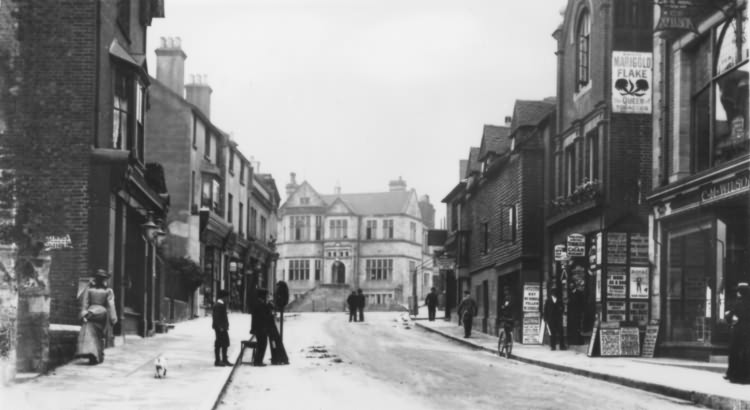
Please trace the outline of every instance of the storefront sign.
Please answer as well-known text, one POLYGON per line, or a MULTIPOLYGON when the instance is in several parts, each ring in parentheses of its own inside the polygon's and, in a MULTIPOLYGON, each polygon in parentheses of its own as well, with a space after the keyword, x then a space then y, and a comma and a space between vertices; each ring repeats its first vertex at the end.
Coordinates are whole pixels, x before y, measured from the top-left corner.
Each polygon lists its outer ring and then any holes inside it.
POLYGON ((700 200, 702 204, 717 201, 721 199, 741 193, 747 193, 750 187, 750 176, 745 175, 743 176, 734 178, 730 180, 714 184, 707 188, 702 190, 700 196, 700 200))
POLYGON ((618 322, 626 320, 626 303, 623 301, 607 301, 607 311, 606 322, 618 322))
POLYGON ((540 312, 540 286, 537 284, 524 284, 523 303, 523 312, 540 312))
POLYGON ((607 274, 607 298, 620 298, 624 299, 626 296, 627 276, 624 267, 614 266, 609 266, 607 274))
POLYGON ((647 235, 632 233, 630 239, 630 264, 648 264, 649 260, 649 241, 647 235))
POLYGON ((658 320, 653 320, 647 325, 641 356, 650 358, 654 357, 654 354, 656 345, 658 337, 659 328, 659 324, 658 320))
POLYGON ((620 332, 621 356, 640 356, 640 344, 639 331, 638 327, 634 326, 630 326, 626 327, 621 327, 620 332))
POLYGON ((523 318, 522 341, 523 344, 541 344, 540 331, 541 321, 541 317, 538 315, 527 315, 525 314, 523 318))
POLYGON ((607 262, 610 264, 625 264, 627 260, 627 233, 613 232, 607 233, 607 262))
POLYGON ((585 237, 581 234, 570 234, 567 238, 567 253, 569 257, 585 257, 585 237))
POLYGON ((671 30, 684 31, 689 31, 698 34, 694 18, 698 10, 694 0, 662 0, 657 2, 660 9, 660 16, 654 31, 667 31, 671 30))
POLYGON ((652 79, 653 53, 621 51, 612 51, 612 112, 617 113, 651 114, 652 108, 652 79))
POLYGON ((636 322, 642 326, 646 324, 648 320, 648 302, 639 301, 637 302, 630 302, 630 321, 636 322))
POLYGON ((565 245, 561 244, 559 244, 554 246, 554 257, 555 261, 562 261, 566 259, 565 245))
POLYGON ((440 258, 436 258, 436 264, 438 269, 441 270, 454 270, 455 268, 455 260, 451 258, 439 257, 440 258))
POLYGON ((649 272, 649 267, 630 267, 630 298, 635 299, 647 299, 649 292, 649 284, 648 280, 649 272))

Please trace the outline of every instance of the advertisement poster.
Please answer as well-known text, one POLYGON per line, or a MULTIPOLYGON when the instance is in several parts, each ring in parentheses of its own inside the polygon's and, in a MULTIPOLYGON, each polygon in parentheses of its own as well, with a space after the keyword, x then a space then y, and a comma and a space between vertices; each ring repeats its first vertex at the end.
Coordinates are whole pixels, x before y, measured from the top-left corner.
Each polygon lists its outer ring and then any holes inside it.
POLYGON ((523 303, 523 312, 540 312, 540 299, 541 301, 540 286, 537 284, 524 284, 523 303))
POLYGON ((581 234, 570 234, 567 238, 567 253, 569 257, 584 257, 586 253, 585 246, 585 237, 581 234))
POLYGON ((626 320, 626 305, 625 301, 607 301, 607 311, 606 322, 617 322, 626 320))
POLYGON ((627 233, 611 232, 607 234, 607 262, 610 264, 625 264, 627 260, 627 233))
POLYGON ((646 326, 648 319, 648 302, 642 301, 636 302, 630 302, 630 320, 636 322, 641 326, 646 326))
POLYGON ((522 340, 522 344, 540 344, 541 342, 540 335, 541 317, 538 315, 524 315, 523 319, 522 340))
POLYGON ((647 299, 649 294, 649 267, 630 267, 630 299, 647 299))
POLYGON ((625 298, 626 296, 627 276, 624 267, 615 266, 611 266, 608 268, 607 281, 607 298, 625 298))
POLYGON ((652 53, 621 51, 612 51, 612 112, 617 113, 644 114, 652 114, 652 79, 653 57, 652 53))
POLYGON ((601 269, 597 269, 595 272, 595 292, 596 302, 600 302, 601 301, 602 291, 602 285, 601 281, 602 273, 601 269))
POLYGON ((630 263, 635 265, 640 264, 647 265, 649 262, 649 258, 648 254, 649 248, 649 241, 647 236, 642 234, 631 234, 630 243, 630 263))
POLYGON ((561 261, 565 259, 565 245, 561 244, 559 244, 554 246, 554 257, 555 261, 561 261))

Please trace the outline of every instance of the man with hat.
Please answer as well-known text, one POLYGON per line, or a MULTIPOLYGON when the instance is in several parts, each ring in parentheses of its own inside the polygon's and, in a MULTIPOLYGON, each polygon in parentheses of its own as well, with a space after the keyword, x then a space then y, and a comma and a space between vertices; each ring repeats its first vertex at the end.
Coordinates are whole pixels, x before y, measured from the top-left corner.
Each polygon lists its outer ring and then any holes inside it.
POLYGON ((264 289, 257 289, 257 300, 253 307, 251 316, 252 320, 250 333, 256 336, 257 341, 257 345, 253 359, 253 366, 265 366, 263 361, 271 332, 271 327, 275 326, 273 314, 272 305, 267 301, 268 291, 264 289))
POLYGON ((215 332, 214 352, 215 354, 215 366, 231 366, 232 364, 228 361, 227 352, 230 342, 228 331, 229 325, 227 312, 226 301, 229 295, 227 291, 222 289, 218 291, 217 300, 213 308, 212 317, 212 327, 215 332))
POLYGON ((559 342, 560 350, 565 350, 565 343, 563 337, 563 317, 564 307, 557 293, 557 287, 553 284, 550 288, 547 299, 544 306, 544 319, 547 324, 550 337, 550 342, 551 350, 556 350, 556 347, 559 342))
POLYGON ((737 298, 731 309, 725 312, 725 317, 731 328, 729 349, 728 366, 726 374, 724 378, 733 383, 739 383, 743 384, 750 383, 750 285, 746 282, 742 282, 737 285, 737 298))
POLYGON ((478 307, 477 303, 471 295, 469 290, 464 290, 464 298, 461 302, 457 308, 457 310, 459 317, 463 324, 464 328, 464 338, 468 338, 470 337, 473 324, 473 318, 478 312, 478 307))

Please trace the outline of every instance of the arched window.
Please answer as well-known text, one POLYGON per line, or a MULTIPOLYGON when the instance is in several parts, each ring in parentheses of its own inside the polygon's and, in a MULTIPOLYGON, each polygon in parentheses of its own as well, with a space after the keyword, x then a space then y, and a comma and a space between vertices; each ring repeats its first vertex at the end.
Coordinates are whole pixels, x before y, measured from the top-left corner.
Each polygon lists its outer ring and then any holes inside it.
POLYGON ((589 83, 590 50, 590 16, 588 10, 584 9, 579 16, 576 28, 576 65, 577 69, 576 74, 576 90, 579 90, 584 87, 589 83))

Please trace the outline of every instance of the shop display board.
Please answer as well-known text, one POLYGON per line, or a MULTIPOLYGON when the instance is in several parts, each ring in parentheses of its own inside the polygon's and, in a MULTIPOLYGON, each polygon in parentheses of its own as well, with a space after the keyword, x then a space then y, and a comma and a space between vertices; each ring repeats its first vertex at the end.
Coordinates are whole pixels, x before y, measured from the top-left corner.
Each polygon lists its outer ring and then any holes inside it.
POLYGON ((631 264, 648 264, 649 260, 648 256, 649 244, 648 236, 643 234, 632 233, 630 239, 630 252, 629 250, 631 264))
POLYGON ((612 300, 607 302, 607 309, 606 322, 618 322, 626 320, 626 309, 627 309, 625 301, 612 300))
POLYGON ((621 348, 620 348, 622 356, 640 356, 640 341, 639 330, 637 326, 624 326, 620 328, 620 340, 621 348))
POLYGON ((540 312, 541 295, 540 284, 530 284, 526 283, 528 284, 524 284, 523 293, 523 312, 540 312))
POLYGON ((522 339, 522 344, 541 344, 541 335, 540 328, 542 324, 540 315, 538 313, 535 315, 529 313, 525 313, 523 318, 522 339))
POLYGON ((642 349, 641 354, 642 357, 653 358, 654 356, 659 330, 659 324, 658 320, 653 320, 646 326, 646 330, 642 349))
POLYGON ((608 266, 607 279, 607 298, 619 298, 623 299, 626 297, 627 287, 627 274, 624 266, 608 266))
POLYGON ((629 320, 637 323, 641 326, 645 326, 648 320, 648 314, 649 306, 647 301, 631 301, 629 310, 630 314, 629 320))
POLYGON ((612 264, 626 264, 627 260, 627 233, 621 232, 611 232, 607 234, 607 263, 612 264))
POLYGON ((630 266, 630 299, 647 299, 649 294, 649 267, 630 266))
POLYGON ((601 324, 599 332, 599 343, 601 356, 621 356, 621 349, 620 330, 619 323, 605 323, 607 322, 601 324))

